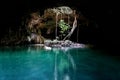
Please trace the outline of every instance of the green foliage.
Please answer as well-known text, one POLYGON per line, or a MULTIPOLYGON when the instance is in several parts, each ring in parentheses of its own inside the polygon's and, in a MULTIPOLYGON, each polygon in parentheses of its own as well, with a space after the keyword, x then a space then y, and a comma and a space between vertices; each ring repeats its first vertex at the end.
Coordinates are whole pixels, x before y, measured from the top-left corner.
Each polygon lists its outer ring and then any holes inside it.
POLYGON ((59 32, 64 33, 70 28, 70 25, 64 22, 64 20, 60 20, 59 25, 59 26, 61 29, 62 30, 59 32))

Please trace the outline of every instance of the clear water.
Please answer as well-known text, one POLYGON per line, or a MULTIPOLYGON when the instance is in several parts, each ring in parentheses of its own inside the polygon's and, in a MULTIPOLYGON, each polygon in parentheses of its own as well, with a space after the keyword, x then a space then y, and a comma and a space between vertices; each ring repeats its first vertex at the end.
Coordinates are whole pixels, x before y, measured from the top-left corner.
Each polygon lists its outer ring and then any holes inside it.
POLYGON ((62 50, 58 49, 46 50, 40 47, 17 47, 9 48, 11 47, 7 47, 3 48, 0 48, 0 80, 120 80, 120 66, 119 62, 115 57, 109 56, 104 55, 102 51, 96 51, 89 49, 78 49, 62 50))

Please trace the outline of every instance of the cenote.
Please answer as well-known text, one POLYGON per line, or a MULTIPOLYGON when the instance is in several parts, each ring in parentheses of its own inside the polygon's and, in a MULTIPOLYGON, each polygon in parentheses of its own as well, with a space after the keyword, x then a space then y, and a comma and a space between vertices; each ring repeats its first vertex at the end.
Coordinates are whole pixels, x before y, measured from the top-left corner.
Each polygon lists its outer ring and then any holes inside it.
POLYGON ((120 66, 119 61, 115 59, 116 58, 112 56, 108 56, 104 55, 102 51, 89 49, 90 48, 82 48, 68 49, 66 50, 54 48, 50 50, 47 50, 41 47, 32 46, 26 47, 8 47, 0 48, 0 80, 120 80, 120 66))

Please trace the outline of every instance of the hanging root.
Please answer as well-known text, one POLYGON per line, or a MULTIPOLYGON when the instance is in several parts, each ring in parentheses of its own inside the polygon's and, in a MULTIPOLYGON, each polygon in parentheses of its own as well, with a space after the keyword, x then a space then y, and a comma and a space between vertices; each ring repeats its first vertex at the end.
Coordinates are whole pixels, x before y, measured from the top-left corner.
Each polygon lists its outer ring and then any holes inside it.
POLYGON ((70 32, 63 40, 67 40, 65 39, 70 38, 74 31, 77 26, 77 21, 76 16, 75 16, 73 24, 73 26, 70 32))

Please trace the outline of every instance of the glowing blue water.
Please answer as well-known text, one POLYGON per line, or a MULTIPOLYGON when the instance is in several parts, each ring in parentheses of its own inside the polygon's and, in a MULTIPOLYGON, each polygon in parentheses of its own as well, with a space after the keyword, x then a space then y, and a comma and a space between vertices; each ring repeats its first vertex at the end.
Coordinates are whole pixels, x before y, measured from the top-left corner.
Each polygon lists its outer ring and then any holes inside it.
POLYGON ((101 51, 96 51, 89 49, 71 49, 67 51, 60 50, 58 49, 46 50, 42 48, 38 47, 15 47, 13 48, 7 47, 0 49, 0 80, 120 80, 120 66, 119 61, 114 58, 114 57, 103 55, 101 51))

